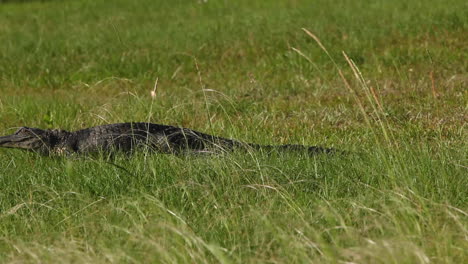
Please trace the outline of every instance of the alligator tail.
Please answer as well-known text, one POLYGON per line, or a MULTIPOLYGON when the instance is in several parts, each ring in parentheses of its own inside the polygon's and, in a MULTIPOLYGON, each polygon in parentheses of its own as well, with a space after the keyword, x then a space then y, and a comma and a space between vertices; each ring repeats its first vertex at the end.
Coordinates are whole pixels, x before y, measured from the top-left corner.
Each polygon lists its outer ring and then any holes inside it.
POLYGON ((266 145, 250 144, 250 146, 254 148, 254 149, 271 152, 278 152, 305 153, 312 156, 312 155, 323 154, 342 154, 346 152, 332 148, 328 148, 317 146, 310 146, 290 144, 282 145, 266 145))

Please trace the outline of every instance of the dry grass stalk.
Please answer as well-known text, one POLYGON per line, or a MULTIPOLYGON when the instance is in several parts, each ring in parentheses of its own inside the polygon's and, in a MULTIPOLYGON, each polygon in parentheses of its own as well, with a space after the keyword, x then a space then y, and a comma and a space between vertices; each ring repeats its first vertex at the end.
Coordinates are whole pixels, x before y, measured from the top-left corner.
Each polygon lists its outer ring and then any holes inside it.
POLYGON ((438 95, 436 91, 435 83, 434 72, 432 69, 430 73, 431 84, 431 88, 433 97, 436 98, 438 97, 438 95))

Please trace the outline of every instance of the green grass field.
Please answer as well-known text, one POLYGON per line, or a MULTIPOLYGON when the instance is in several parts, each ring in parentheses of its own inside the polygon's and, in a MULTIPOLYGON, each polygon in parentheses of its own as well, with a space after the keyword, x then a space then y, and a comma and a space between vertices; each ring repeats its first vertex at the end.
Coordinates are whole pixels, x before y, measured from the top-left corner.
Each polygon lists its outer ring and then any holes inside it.
POLYGON ((321 145, 349 151, 348 155, 306 157, 291 153, 267 155, 255 152, 204 157, 139 154, 131 158, 117 156, 112 160, 96 157, 44 157, 18 150, 0 149, 0 263, 235 263, 466 263, 468 259, 468 111, 468 6, 466 1, 345 0, 231 1, 76 0, 70 1, 0 1, 0 135, 7 135, 20 126, 74 130, 101 124, 131 121, 146 121, 187 127, 215 135, 264 144, 294 144, 321 145))

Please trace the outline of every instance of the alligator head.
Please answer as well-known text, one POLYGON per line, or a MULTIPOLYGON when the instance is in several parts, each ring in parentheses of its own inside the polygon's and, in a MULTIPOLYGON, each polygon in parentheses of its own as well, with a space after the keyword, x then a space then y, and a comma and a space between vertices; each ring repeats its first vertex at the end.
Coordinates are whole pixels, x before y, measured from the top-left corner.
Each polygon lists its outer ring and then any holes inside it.
POLYGON ((11 148, 16 148, 28 150, 40 153, 46 155, 50 153, 55 147, 59 143, 60 139, 59 133, 62 131, 54 130, 44 130, 36 128, 20 127, 14 134, 0 137, 0 147, 11 148))

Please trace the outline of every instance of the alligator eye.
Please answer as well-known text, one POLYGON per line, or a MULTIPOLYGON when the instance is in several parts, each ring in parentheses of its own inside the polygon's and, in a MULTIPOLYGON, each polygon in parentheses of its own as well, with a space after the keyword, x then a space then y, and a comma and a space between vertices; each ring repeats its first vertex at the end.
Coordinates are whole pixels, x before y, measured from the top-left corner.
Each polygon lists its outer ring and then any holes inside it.
POLYGON ((29 135, 30 129, 29 127, 22 127, 18 129, 15 133, 15 135, 24 134, 28 133, 29 135))

